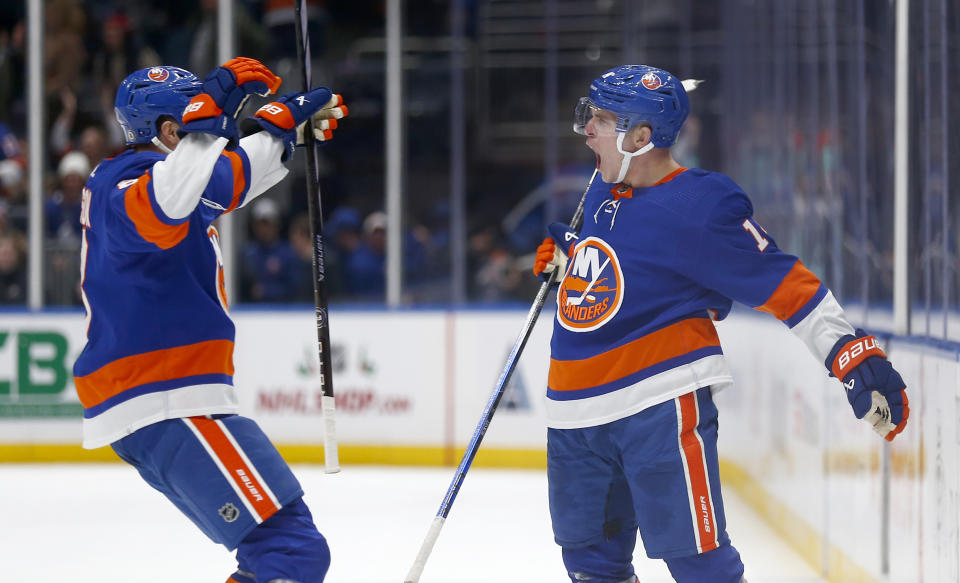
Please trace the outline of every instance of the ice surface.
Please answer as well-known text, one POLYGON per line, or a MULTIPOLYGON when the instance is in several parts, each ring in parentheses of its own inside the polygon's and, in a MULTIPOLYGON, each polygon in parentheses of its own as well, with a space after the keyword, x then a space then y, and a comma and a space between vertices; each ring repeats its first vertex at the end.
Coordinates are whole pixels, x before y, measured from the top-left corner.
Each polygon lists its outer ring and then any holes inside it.
MULTIPOLYGON (((0 511, 5 528, 0 529, 0 560, 5 581, 94 583, 222 583, 235 567, 231 554, 208 540, 160 494, 148 487, 131 467, 120 464, 0 465, 0 480, 3 484, 0 511)), ((345 467, 340 474, 325 475, 321 466, 294 466, 318 525, 330 543, 333 560, 327 583, 400 583, 408 571, 453 476, 453 468, 345 467)), ((566 579, 558 547, 553 543, 547 507, 545 472, 472 468, 468 475, 423 572, 422 583, 563 583, 566 579)), ((725 494, 729 533, 744 559, 750 583, 823 583, 810 567, 785 545, 738 497, 728 490, 725 494)), ((639 550, 635 562, 642 583, 666 583, 672 581, 662 562, 649 560, 639 550)))

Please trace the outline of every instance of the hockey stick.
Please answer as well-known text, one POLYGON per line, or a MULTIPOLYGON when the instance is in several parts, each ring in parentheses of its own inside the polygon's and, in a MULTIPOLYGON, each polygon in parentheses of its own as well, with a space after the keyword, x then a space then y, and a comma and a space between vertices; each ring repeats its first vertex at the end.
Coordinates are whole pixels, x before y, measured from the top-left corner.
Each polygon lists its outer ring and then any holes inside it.
MULTIPOLYGON (((325 276, 323 241, 323 226, 318 173, 317 150, 312 120, 308 118, 303 132, 306 154, 306 179, 310 233, 313 246, 313 259, 312 266, 315 308, 320 366, 321 394, 321 408, 324 425, 324 457, 326 474, 340 472, 335 417, 335 403, 332 380, 331 346, 325 276)), ((301 67, 303 92, 311 91, 311 58, 307 25, 306 0, 295 0, 295 23, 298 60, 301 67)))
MULTIPOLYGON (((542 284, 530 309, 523 328, 512 349, 471 439, 438 511, 433 521, 410 570, 403 583, 418 583, 426 562, 438 538, 443 525, 475 456, 517 363, 541 311, 547 295, 554 280, 562 275, 555 269, 547 281, 542 284)), ((591 177, 570 223, 570 228, 579 229, 582 222, 584 204, 587 194, 597 175, 596 169, 591 177)))

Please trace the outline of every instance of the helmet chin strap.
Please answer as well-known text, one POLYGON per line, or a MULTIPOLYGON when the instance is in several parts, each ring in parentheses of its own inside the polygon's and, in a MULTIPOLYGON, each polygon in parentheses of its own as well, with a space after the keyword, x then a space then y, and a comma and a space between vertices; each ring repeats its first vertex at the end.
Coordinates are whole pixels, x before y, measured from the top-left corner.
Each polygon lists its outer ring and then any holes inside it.
POLYGON ((160 141, 155 135, 151 140, 151 143, 157 147, 162 151, 167 154, 171 154, 173 151, 160 141))
POLYGON ((655 147, 652 140, 635 152, 628 152, 624 151, 622 145, 626 135, 626 132, 622 133, 619 133, 617 139, 617 151, 623 155, 620 168, 617 178, 614 183, 621 183, 625 177, 631 161, 635 157, 646 153, 655 147))

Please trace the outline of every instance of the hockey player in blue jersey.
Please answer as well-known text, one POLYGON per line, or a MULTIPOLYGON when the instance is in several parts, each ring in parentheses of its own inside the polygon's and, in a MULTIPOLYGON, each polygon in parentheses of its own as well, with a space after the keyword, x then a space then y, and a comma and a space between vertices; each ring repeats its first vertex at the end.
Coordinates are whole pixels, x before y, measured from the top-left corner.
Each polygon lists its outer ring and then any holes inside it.
POLYGON ((713 322, 727 316, 733 300, 774 315, 790 328, 844 385, 853 411, 889 441, 905 428, 909 412, 904 382, 885 357, 876 338, 852 327, 831 292, 794 256, 783 252, 754 219, 750 199, 726 175, 679 166, 669 151, 690 109, 684 85, 671 74, 657 68, 635 65, 613 68, 594 81, 575 109, 575 130, 595 153, 599 175, 586 194, 583 225, 578 234, 557 223, 538 250, 534 273, 542 277, 560 271, 547 393, 549 498, 553 529, 572 582, 634 583, 632 556, 638 530, 650 558, 662 558, 678 583, 741 583, 745 569, 725 530, 716 446, 718 418, 711 394, 731 382, 713 322))
POLYGON ((274 93, 282 81, 256 59, 235 58, 215 69, 202 81, 185 69, 163 66, 135 71, 119 85, 114 107, 129 149, 98 164, 86 182, 82 200, 82 297, 87 317, 87 342, 74 367, 75 384, 84 409, 83 444, 87 449, 109 445, 196 524, 210 539, 235 551, 239 569, 228 578, 229 583, 320 583, 330 562, 329 549, 303 501, 301 487, 284 460, 254 421, 239 415, 233 380, 234 326, 228 312, 217 231, 211 223, 221 215, 242 208, 287 175, 283 163, 301 141, 305 121, 312 117, 317 139, 330 140, 338 119, 348 113, 340 98, 325 87, 287 95, 258 109, 251 124, 261 131, 239 138, 236 121, 250 95, 274 93))

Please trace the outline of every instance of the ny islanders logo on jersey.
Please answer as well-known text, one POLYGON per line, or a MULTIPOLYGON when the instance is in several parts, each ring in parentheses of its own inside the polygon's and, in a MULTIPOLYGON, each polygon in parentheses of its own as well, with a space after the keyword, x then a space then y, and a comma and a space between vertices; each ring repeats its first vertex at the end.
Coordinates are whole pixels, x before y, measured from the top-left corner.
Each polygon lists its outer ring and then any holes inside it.
POLYGON ((558 308, 557 315, 558 321, 564 328, 576 332, 584 332, 596 329, 608 322, 618 311, 623 300, 624 286, 622 270, 615 252, 607 243, 597 237, 588 237, 575 246, 568 263, 568 268, 558 290, 557 297, 558 308))

